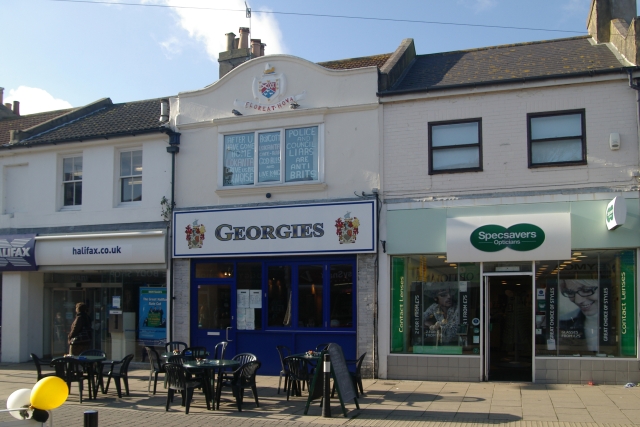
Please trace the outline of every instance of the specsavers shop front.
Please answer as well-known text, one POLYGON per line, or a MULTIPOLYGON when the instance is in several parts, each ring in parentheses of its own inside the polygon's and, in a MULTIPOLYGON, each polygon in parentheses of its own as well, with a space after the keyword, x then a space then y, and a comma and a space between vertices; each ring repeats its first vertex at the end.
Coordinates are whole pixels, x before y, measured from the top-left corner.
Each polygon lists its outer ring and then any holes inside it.
POLYGON ((637 194, 624 194, 612 199, 568 202, 423 209, 403 209, 403 205, 392 206, 388 213, 387 248, 390 253, 389 338, 386 378, 455 381, 520 381, 542 383, 622 384, 639 382, 637 329, 638 307, 637 251, 640 234, 637 194))
POLYGON ((205 346, 211 353, 218 342, 228 341, 227 356, 245 352, 256 354, 262 363, 261 373, 276 375, 282 370, 276 345, 285 345, 294 353, 301 353, 325 343, 338 342, 349 360, 364 352, 373 352, 373 299, 375 288, 375 267, 377 218, 375 200, 364 200, 299 205, 248 207, 174 212, 174 243, 175 323, 174 340, 184 340, 192 346, 205 346))

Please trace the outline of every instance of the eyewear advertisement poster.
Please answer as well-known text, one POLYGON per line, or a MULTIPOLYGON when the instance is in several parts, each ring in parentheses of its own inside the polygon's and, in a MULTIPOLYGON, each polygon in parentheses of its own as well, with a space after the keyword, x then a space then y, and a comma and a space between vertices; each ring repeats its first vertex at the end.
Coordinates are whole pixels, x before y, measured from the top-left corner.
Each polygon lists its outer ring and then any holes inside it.
POLYGON ((410 288, 410 320, 413 352, 418 353, 462 354, 463 346, 467 345, 468 335, 468 282, 412 282, 410 288), (463 313, 462 319, 459 313, 463 313))
POLYGON ((166 288, 148 287, 140 287, 139 312, 139 338, 142 340, 166 340, 166 315, 167 293, 166 288))
POLYGON ((612 299, 610 283, 603 279, 599 284, 597 279, 561 279, 559 284, 558 313, 558 338, 559 350, 564 353, 579 354, 598 352, 601 345, 610 345, 610 341, 615 338, 610 334, 611 324, 610 310, 612 299))
POLYGON ((636 311, 635 307, 636 303, 635 290, 635 262, 634 251, 624 251, 620 257, 620 287, 619 312, 620 314, 621 354, 627 356, 635 356, 636 352, 636 328, 634 318, 636 311))

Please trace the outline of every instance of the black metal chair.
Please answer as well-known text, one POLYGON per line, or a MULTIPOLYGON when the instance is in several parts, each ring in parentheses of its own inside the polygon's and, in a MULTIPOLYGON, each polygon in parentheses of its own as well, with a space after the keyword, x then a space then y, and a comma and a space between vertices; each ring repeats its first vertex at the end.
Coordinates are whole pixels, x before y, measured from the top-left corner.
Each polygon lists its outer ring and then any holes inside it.
POLYGON ((150 367, 149 379, 148 388, 148 392, 150 392, 150 388, 153 377, 154 389, 153 394, 156 395, 158 376, 161 372, 165 374, 165 388, 166 386, 166 377, 165 364, 161 362, 160 357, 158 353, 154 348, 150 347, 144 347, 149 357, 150 367))
MULTIPOLYGON (((178 391, 182 394, 182 406, 185 406, 185 413, 188 414, 193 394, 195 388, 199 388, 203 386, 200 380, 188 379, 188 373, 183 366, 169 362, 165 366, 168 390, 166 405, 166 411, 169 411, 170 405, 173 399, 175 392, 178 391)), ((210 400, 209 396, 205 396, 207 409, 210 409, 210 400)), ((203 390, 208 390, 205 386, 203 390)))
POLYGON ((254 360, 246 362, 235 371, 230 384, 232 388, 233 394, 235 397, 238 411, 242 411, 242 406, 244 394, 244 390, 248 387, 250 387, 256 403, 256 407, 259 407, 259 401, 257 392, 256 379, 257 371, 261 366, 261 362, 254 360))
POLYGON ((32 360, 33 360, 37 370, 37 381, 39 381, 43 378, 51 376, 56 376, 55 372, 42 373, 42 365, 46 363, 50 363, 50 361, 47 362, 41 359, 33 353, 30 353, 30 356, 32 360))
POLYGON ((287 368, 284 363, 284 358, 291 355, 291 351, 289 347, 282 345, 278 345, 276 348, 278 352, 280 360, 281 366, 279 381, 277 392, 279 395, 283 376, 285 381, 284 384, 284 390, 286 390, 288 385, 289 377, 289 372, 287 368))
POLYGON ((176 352, 174 351, 180 352, 189 346, 188 345, 188 344, 184 342, 176 341, 166 342, 165 348, 167 352, 176 352))
POLYGON ((93 391, 91 385, 90 377, 85 374, 83 364, 78 360, 71 358, 60 358, 52 360, 51 365, 55 370, 56 374, 55 375, 64 380, 67 384, 70 392, 72 383, 77 381, 78 385, 80 404, 83 400, 83 384, 85 380, 88 382, 89 398, 91 400, 93 391))
MULTIPOLYGON (((361 366, 366 355, 366 351, 355 361, 347 361, 347 363, 355 364, 355 370, 351 370, 349 371, 354 387, 356 393, 356 397, 359 398, 360 394, 364 395, 362 379, 361 372, 361 366)), ((336 385, 334 381, 332 389, 331 397, 334 397, 336 385)))
POLYGON ((134 356, 133 354, 129 354, 120 361, 107 361, 103 362, 104 370, 108 369, 107 375, 107 382, 102 391, 104 395, 107 393, 111 380, 113 379, 116 386, 117 394, 120 399, 122 397, 121 382, 124 383, 126 395, 129 396, 128 371, 130 363, 134 356))
POLYGON ((306 383, 308 389, 311 376, 308 361, 304 358, 297 356, 289 356, 284 358, 284 363, 289 372, 289 383, 287 389, 287 401, 292 392, 297 395, 301 395, 301 385, 306 383))

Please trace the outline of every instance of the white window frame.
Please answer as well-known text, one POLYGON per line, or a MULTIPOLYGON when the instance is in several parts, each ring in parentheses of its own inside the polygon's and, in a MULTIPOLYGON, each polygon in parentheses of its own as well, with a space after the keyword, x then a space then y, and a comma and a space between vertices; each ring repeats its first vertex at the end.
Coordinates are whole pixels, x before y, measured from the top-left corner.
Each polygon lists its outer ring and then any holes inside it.
POLYGON ((142 147, 136 147, 132 148, 122 149, 117 151, 117 182, 118 192, 117 190, 118 198, 118 205, 124 205, 139 204, 142 200, 142 183, 141 186, 141 200, 131 201, 123 201, 122 186, 123 179, 126 179, 138 177, 142 180, 144 175, 144 153, 142 147), (130 175, 122 176, 122 166, 121 162, 123 154, 136 152, 137 151, 141 152, 142 158, 142 172, 138 175, 130 175))
POLYGON ((60 179, 59 183, 60 193, 60 211, 70 211, 81 210, 83 204, 65 205, 65 201, 64 199, 65 193, 65 184, 70 183, 75 183, 79 182, 83 184, 83 188, 82 192, 84 193, 84 158, 83 153, 74 153, 66 154, 60 157, 59 170, 58 175, 60 179), (83 163, 82 169, 83 179, 79 180, 67 181, 64 178, 64 161, 67 159, 74 159, 77 158, 81 158, 83 163))
POLYGON ((274 128, 268 128, 253 130, 226 132, 218 134, 218 164, 217 189, 230 191, 251 188, 283 187, 290 186, 311 185, 324 183, 324 123, 312 123, 306 124, 285 126, 274 128), (315 180, 286 182, 285 178, 286 154, 285 130, 315 127, 317 126, 318 130, 318 159, 317 161, 318 179, 315 180), (225 152, 224 143, 225 136, 247 134, 254 133, 254 183, 245 185, 224 185, 224 156, 225 152), (271 132, 280 132, 280 181, 258 182, 259 176, 258 145, 258 135, 271 132))

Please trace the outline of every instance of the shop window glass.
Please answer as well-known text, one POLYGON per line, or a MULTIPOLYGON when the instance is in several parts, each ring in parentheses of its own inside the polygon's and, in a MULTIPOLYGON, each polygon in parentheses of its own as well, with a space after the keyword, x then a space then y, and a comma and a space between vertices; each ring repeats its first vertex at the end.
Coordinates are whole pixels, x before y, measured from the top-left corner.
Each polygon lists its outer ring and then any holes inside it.
POLYGON ((283 266, 269 266, 267 270, 268 280, 267 300, 268 308, 268 314, 267 323, 269 327, 292 327, 292 309, 291 266, 285 265, 283 266))
POLYGON ((540 261, 536 263, 536 355, 541 356, 585 356, 608 357, 636 357, 636 298, 635 293, 636 259, 634 250, 603 250, 601 251, 573 251, 571 259, 559 261, 540 261))
POLYGON ((82 205, 82 156, 63 158, 63 202, 64 206, 78 206, 82 205))
POLYGON ((234 274, 233 263, 198 263, 195 267, 195 278, 218 278, 220 279, 233 278, 234 274))
POLYGON ((466 263, 456 264, 448 262, 443 255, 417 255, 392 258, 392 333, 391 340, 393 353, 454 354, 480 354, 480 263, 466 263))
POLYGON ((231 287, 228 285, 200 285, 198 288, 198 329, 224 329, 231 326, 231 287))
POLYGON ((330 270, 330 327, 334 328, 349 327, 353 327, 353 265, 331 265, 330 270))
POLYGON ((121 202, 142 201, 142 150, 137 150, 135 151, 129 151, 120 153, 120 184, 121 202))
POLYGON ((314 328, 323 327, 323 265, 315 265, 311 266, 301 265, 298 269, 298 327, 314 328))
POLYGON ((239 263, 237 279, 236 283, 237 291, 236 305, 237 325, 237 330, 257 330, 262 329, 262 263, 239 263))

